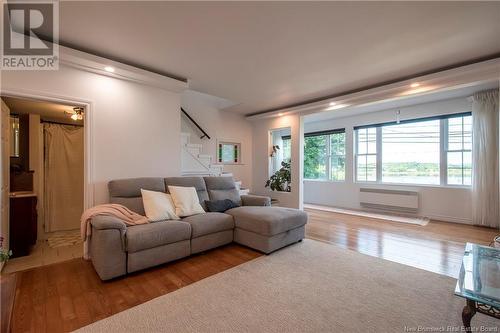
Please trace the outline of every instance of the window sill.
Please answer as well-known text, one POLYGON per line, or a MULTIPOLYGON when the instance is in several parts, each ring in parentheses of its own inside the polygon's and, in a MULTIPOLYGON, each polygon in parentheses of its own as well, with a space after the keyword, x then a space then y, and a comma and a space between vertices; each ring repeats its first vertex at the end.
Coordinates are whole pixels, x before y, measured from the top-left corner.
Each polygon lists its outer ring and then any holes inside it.
POLYGON ((346 181, 344 180, 337 180, 319 179, 303 179, 303 181, 316 182, 333 183, 346 183, 346 181))
POLYGON ((420 184, 398 183, 393 183, 375 182, 371 182, 355 181, 354 184, 365 185, 371 185, 388 186, 409 187, 433 188, 454 189, 463 189, 472 190, 472 186, 462 185, 448 185, 420 184))

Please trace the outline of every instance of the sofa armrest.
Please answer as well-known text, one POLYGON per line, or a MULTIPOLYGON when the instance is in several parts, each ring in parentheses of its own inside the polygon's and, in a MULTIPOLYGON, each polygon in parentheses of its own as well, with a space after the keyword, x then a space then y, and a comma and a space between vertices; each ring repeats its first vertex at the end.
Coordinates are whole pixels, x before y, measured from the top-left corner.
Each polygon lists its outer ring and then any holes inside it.
POLYGON ((116 229, 120 230, 123 233, 125 233, 127 228, 125 223, 117 217, 111 216, 101 215, 97 215, 99 216, 94 216, 91 220, 92 227, 97 230, 116 229))
POLYGON ((106 280, 126 274, 126 253, 125 236, 127 229, 126 224, 118 218, 111 216, 96 216, 91 219, 92 230, 92 234, 89 240, 89 246, 91 258, 94 267, 99 276, 102 280, 106 280))
POLYGON ((241 195, 242 205, 245 206, 270 206, 271 204, 271 198, 266 196, 250 195, 241 195))

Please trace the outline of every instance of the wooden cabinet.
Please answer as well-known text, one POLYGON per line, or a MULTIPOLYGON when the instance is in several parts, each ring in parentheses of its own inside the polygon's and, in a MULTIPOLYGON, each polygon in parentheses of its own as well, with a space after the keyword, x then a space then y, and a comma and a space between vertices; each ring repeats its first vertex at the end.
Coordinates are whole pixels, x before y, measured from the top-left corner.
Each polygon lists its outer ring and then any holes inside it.
POLYGON ((30 252, 30 248, 36 243, 37 237, 37 199, 36 195, 32 194, 30 195, 18 195, 10 197, 10 215, 9 246, 13 253, 13 257, 18 257, 28 255, 30 252))

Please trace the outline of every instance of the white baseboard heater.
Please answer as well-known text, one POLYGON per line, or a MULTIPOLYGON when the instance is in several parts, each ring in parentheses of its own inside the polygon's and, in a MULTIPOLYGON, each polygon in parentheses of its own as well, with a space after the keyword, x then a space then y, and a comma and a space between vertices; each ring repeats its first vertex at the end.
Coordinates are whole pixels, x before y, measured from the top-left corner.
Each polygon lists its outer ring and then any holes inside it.
POLYGON ((359 199, 361 207, 382 210, 397 211, 401 212, 416 213, 419 207, 419 196, 418 192, 413 191, 367 188, 360 188, 359 199))

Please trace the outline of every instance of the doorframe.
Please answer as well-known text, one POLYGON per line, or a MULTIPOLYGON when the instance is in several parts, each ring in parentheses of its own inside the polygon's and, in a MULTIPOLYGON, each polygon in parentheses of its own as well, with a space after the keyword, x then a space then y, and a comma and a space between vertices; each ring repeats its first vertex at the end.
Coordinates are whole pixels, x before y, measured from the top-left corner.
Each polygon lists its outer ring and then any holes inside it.
POLYGON ((51 94, 46 92, 16 89, 1 89, 1 96, 51 102, 67 104, 84 107, 84 166, 84 209, 92 208, 95 204, 94 200, 95 196, 93 183, 94 177, 94 152, 93 148, 94 144, 94 137, 91 135, 94 127, 93 110, 93 102, 85 99, 61 95, 51 94))

